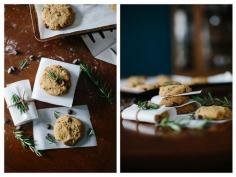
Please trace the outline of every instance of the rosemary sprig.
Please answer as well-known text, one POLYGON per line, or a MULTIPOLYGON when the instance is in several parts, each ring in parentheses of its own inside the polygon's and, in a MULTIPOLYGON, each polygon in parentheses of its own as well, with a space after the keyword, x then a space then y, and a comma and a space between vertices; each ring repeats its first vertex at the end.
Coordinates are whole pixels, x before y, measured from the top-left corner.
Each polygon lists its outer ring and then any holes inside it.
POLYGON ((215 105, 219 106, 228 107, 231 109, 232 109, 232 103, 225 97, 222 99, 216 98, 215 99, 209 91, 207 96, 192 96, 192 99, 198 102, 203 106, 210 106, 215 105))
POLYGON ((169 120, 169 118, 166 118, 162 119, 159 125, 162 127, 169 127, 175 131, 180 132, 181 130, 181 129, 180 125, 179 125, 174 122, 169 120))
POLYGON ((46 141, 47 139, 50 144, 55 143, 56 143, 56 140, 54 136, 48 133, 45 138, 46 138, 46 141))
POLYGON ((169 120, 171 119, 167 118, 162 119, 159 125, 159 126, 164 127, 168 127, 174 130, 175 131, 180 132, 182 128, 199 129, 201 129, 205 127, 208 123, 208 121, 206 120, 196 120, 192 119, 192 117, 190 116, 188 117, 179 117, 174 120, 169 120))
POLYGON ((152 103, 149 101, 138 101, 137 106, 138 104, 138 107, 144 110, 149 110, 158 109, 160 106, 154 103, 152 103))
POLYGON ((112 101, 112 91, 107 84, 102 81, 99 76, 92 72, 92 69, 85 64, 80 64, 80 67, 83 72, 87 74, 87 75, 93 83, 99 90, 99 91, 101 94, 100 96, 105 98, 111 105, 112 101))
POLYGON ((35 144, 33 139, 28 137, 23 134, 25 132, 17 130, 16 130, 14 131, 13 131, 15 138, 21 142, 23 148, 28 148, 38 156, 41 157, 43 155, 42 152, 43 151, 40 151, 35 148, 35 144))
POLYGON ((56 83, 61 84, 63 80, 63 78, 62 78, 57 74, 54 72, 49 71, 48 73, 48 77, 56 82, 56 83))
POLYGON ((88 135, 89 137, 94 135, 94 130, 90 128, 88 130, 88 135))
POLYGON ((22 70, 28 66, 29 64, 29 60, 28 59, 24 59, 20 61, 19 64, 19 68, 22 70))
POLYGON ((23 100, 25 99, 20 98, 17 94, 13 94, 11 98, 11 99, 13 103, 15 107, 16 105, 16 107, 20 112, 21 114, 24 113, 29 109, 27 103, 23 100))
POLYGON ((60 112, 56 111, 54 111, 54 116, 57 120, 58 117, 60 117, 60 112))

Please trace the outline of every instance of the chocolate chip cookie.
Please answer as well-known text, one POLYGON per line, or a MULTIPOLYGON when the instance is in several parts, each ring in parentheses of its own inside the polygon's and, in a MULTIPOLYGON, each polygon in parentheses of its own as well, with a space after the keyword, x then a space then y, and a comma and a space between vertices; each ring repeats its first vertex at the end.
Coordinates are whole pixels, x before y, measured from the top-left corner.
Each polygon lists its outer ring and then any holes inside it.
POLYGON ((220 106, 216 106, 214 105, 212 106, 203 106, 198 109, 195 113, 195 117, 202 119, 217 120, 228 119, 232 119, 232 112, 229 108, 220 106))
POLYGON ((193 90, 187 85, 167 85, 169 86, 164 86, 160 87, 159 95, 162 96, 172 96, 184 93, 190 92, 193 90))
POLYGON ((49 94, 54 96, 58 96, 63 95, 67 93, 71 85, 70 73, 66 69, 59 65, 50 65, 52 66, 48 66, 44 71, 42 76, 41 77, 40 84, 41 88, 47 92, 49 94))
POLYGON ((69 146, 75 145, 79 140, 81 140, 85 133, 85 128, 83 123, 78 119, 72 116, 66 115, 59 117, 56 121, 54 127, 54 135, 56 140, 61 142, 69 146))
POLYGON ((189 100, 189 96, 169 96, 171 97, 166 97, 161 100, 160 105, 164 105, 168 107, 181 105, 185 103, 189 100))
POLYGON ((71 6, 66 4, 51 4, 45 6, 42 11, 42 18, 46 27, 52 30, 58 30, 66 27, 70 25, 74 22, 75 17, 75 13, 73 11, 71 6))

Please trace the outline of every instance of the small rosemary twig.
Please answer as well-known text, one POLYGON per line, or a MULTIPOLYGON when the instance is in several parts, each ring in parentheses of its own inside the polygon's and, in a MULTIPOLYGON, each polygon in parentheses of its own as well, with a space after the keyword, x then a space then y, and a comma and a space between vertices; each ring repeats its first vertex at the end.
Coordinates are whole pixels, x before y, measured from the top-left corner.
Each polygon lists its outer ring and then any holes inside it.
POLYGON ((57 120, 58 117, 60 117, 60 112, 56 111, 54 111, 54 116, 57 120))
POLYGON ((58 75, 54 72, 49 71, 48 73, 48 77, 55 81, 55 82, 59 84, 62 83, 63 79, 58 75))
POLYGON ((231 109, 232 109, 232 104, 225 96, 224 99, 214 98, 209 91, 207 96, 192 96, 192 99, 198 102, 203 106, 210 106, 215 105, 219 106, 228 107, 231 109))
POLYGON ((45 139, 49 141, 48 142, 52 144, 52 143, 56 143, 56 140, 54 136, 48 133, 45 138, 47 138, 45 139))
POLYGON ((89 128, 88 131, 88 135, 89 137, 94 135, 94 133, 93 129, 89 128))
POLYGON ((26 112, 28 110, 28 106, 26 102, 25 103, 24 98, 20 98, 17 94, 13 94, 11 98, 11 99, 13 103, 15 107, 16 105, 16 107, 20 112, 21 114, 26 112))
POLYGON ((174 122, 169 120, 169 118, 165 118, 161 120, 160 125, 162 127, 169 127, 174 130, 178 132, 182 131, 181 130, 181 129, 180 125, 179 125, 174 122))
POLYGON ((147 110, 158 109, 159 107, 160 106, 154 103, 152 103, 149 101, 145 101, 141 102, 143 101, 138 101, 137 106, 138 104, 138 107, 144 110, 147 110))
POLYGON ((28 59, 24 59, 20 61, 19 64, 19 68, 22 70, 28 66, 29 64, 29 60, 28 59))
POLYGON ((16 130, 14 131, 13 131, 15 138, 20 141, 23 147, 24 148, 28 148, 38 156, 40 157, 42 156, 42 152, 38 150, 35 148, 35 144, 33 139, 28 137, 23 134, 25 132, 17 130, 16 130))
POLYGON ((85 64, 80 64, 80 67, 83 72, 87 74, 87 75, 93 83, 99 90, 101 94, 101 97, 104 97, 111 105, 112 101, 112 91, 108 86, 108 85, 103 82, 100 78, 99 76, 92 72, 91 68, 89 67, 85 64))

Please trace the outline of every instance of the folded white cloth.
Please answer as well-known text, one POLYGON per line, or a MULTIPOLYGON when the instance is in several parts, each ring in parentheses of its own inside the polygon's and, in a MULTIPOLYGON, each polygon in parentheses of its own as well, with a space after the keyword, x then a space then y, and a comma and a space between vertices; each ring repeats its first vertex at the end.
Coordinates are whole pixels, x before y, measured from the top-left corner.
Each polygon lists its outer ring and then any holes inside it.
POLYGON ((22 80, 9 84, 4 90, 4 96, 9 110, 15 126, 18 126, 33 120, 38 118, 38 114, 36 109, 35 104, 31 98, 32 91, 31 90, 31 86, 29 80, 22 80), (16 107, 12 101, 12 97, 14 93, 15 94, 21 98, 24 99, 28 107, 28 108, 26 111, 21 113, 19 109, 16 107))
POLYGON ((124 110, 123 110, 121 115, 123 119, 139 121, 141 122, 156 123, 156 124, 158 123, 157 119, 156 119, 158 115, 160 115, 165 112, 167 112, 169 116, 169 119, 175 119, 176 115, 177 115, 176 110, 175 108, 170 108, 163 106, 158 109, 148 110, 143 110, 138 107, 138 105, 134 104, 132 105, 124 110))

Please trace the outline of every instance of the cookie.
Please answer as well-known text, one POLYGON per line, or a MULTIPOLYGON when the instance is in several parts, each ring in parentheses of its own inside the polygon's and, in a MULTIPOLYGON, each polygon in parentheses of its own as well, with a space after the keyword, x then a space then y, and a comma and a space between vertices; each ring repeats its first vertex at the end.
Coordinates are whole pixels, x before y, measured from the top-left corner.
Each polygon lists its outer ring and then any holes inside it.
POLYGON ((164 86, 160 87, 159 95, 162 96, 173 96, 179 94, 190 92, 193 90, 187 85, 167 85, 169 86, 164 86))
POLYGON ((54 135, 56 140, 61 142, 65 144, 66 145, 70 146, 74 145, 83 137, 85 133, 85 129, 84 125, 80 120, 68 115, 64 115, 64 116, 59 117, 56 121, 54 125, 54 131, 53 129, 54 135))
POLYGON ((70 5, 64 4, 50 4, 52 5, 47 5, 43 8, 42 13, 42 18, 46 27, 52 30, 58 30, 66 27, 70 25, 74 22, 75 16, 75 15, 70 5))
POLYGON ((198 109, 195 113, 195 117, 198 118, 203 119, 214 120, 231 119, 232 119, 232 112, 229 108, 220 106, 216 106, 215 105, 211 106, 203 106, 198 109))
POLYGON ((164 105, 168 107, 174 106, 178 106, 183 104, 187 102, 190 98, 187 96, 173 96, 169 97, 166 97, 161 100, 160 105, 164 105))
POLYGON ((204 84, 208 83, 208 78, 206 77, 193 77, 190 82, 190 85, 204 84))
POLYGON ((171 81, 167 81, 163 83, 162 84, 161 86, 176 85, 181 85, 181 83, 176 81, 170 80, 171 81))
POLYGON ((41 77, 40 84, 41 88, 47 92, 49 94, 54 96, 58 96, 63 95, 67 93, 71 85, 70 74, 66 69, 59 65, 50 65, 52 66, 48 66, 44 71, 41 77))
POLYGON ((132 76, 128 78, 126 84, 126 86, 131 87, 136 87, 138 85, 144 84, 144 83, 146 79, 146 77, 144 76, 132 76))
POLYGON ((159 88, 159 85, 157 84, 140 84, 142 85, 137 85, 135 88, 146 91, 149 90, 156 89, 154 88, 159 88))
POLYGON ((195 111, 196 111, 197 107, 195 103, 191 103, 193 104, 188 104, 180 107, 176 107, 177 114, 184 114, 191 113, 195 111))
POLYGON ((117 8, 116 9, 116 4, 112 4, 111 7, 113 12, 116 12, 117 8))

